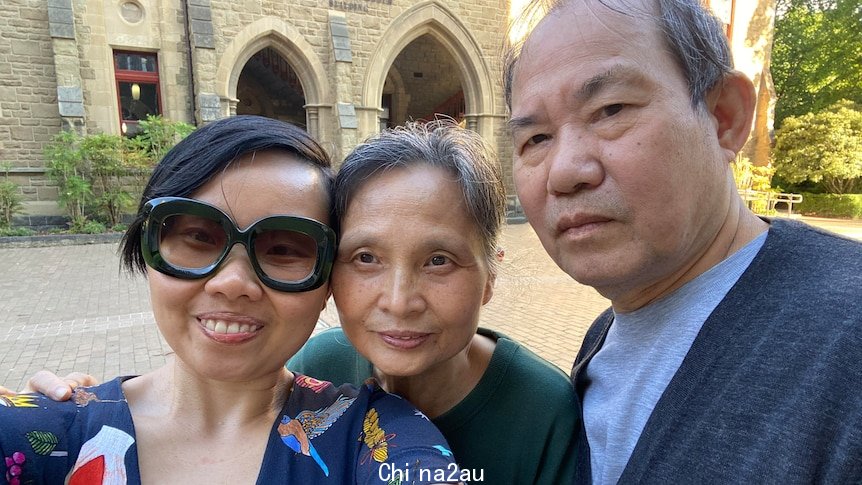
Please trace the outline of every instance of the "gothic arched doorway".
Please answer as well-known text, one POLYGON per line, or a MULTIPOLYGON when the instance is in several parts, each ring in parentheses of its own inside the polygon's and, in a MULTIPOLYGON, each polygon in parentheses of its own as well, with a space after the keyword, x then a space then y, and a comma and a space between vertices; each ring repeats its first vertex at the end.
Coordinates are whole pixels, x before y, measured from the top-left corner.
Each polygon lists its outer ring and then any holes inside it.
POLYGON ((409 43, 394 59, 384 85, 381 103, 382 108, 381 125, 389 127, 399 125, 411 120, 430 120, 441 114, 462 121, 465 115, 465 101, 459 64, 442 43, 429 34, 424 34, 409 43))
POLYGON ((236 90, 238 102, 236 108, 236 114, 255 114, 290 122, 305 128, 306 120, 305 106, 306 102, 301 83, 293 67, 274 48, 266 47, 257 52, 250 58, 241 71, 236 90))

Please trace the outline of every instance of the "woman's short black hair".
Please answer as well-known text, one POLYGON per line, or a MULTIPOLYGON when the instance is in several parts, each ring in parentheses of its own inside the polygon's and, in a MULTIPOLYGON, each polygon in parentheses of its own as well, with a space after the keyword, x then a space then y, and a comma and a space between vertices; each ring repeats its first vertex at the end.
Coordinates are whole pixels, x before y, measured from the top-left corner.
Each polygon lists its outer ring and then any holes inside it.
POLYGON ((135 217, 122 239, 120 248, 122 263, 131 272, 139 271, 145 273, 146 265, 141 254, 141 231, 144 220, 143 209, 146 202, 154 198, 167 196, 188 197, 205 184, 228 168, 232 162, 251 152, 271 150, 288 152, 316 167, 324 174, 325 192, 331 202, 334 177, 331 166, 331 160, 325 150, 304 130, 291 124, 273 119, 257 116, 243 115, 220 119, 197 129, 171 149, 155 167, 145 188, 135 217))

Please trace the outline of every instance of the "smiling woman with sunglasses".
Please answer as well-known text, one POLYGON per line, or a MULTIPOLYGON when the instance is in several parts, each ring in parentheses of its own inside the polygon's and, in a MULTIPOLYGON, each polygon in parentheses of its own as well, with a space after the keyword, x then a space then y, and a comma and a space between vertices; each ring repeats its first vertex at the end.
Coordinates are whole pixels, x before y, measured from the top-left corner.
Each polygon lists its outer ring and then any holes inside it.
POLYGON ((7 397, 0 409, 0 473, 10 483, 322 483, 383 483, 406 474, 416 483, 442 482, 456 467, 444 439, 422 414, 371 382, 357 388, 335 385, 288 371, 283 363, 298 351, 310 335, 329 294, 328 279, 336 248, 335 233, 329 228, 332 175, 327 154, 302 130, 275 120, 244 116, 222 119, 196 131, 167 154, 152 173, 138 211, 122 242, 122 259, 127 268, 147 275, 156 323, 176 355, 167 365, 143 376, 118 378, 96 387, 76 389, 72 401, 56 403, 36 394, 7 397))

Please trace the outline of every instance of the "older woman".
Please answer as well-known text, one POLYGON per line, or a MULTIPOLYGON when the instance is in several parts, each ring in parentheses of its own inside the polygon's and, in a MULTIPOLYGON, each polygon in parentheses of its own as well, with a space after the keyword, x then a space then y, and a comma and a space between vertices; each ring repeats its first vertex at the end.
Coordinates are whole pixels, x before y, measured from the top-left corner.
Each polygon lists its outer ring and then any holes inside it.
POLYGON ((420 483, 444 481, 455 467, 444 440, 427 420, 404 401, 381 391, 375 384, 338 387, 288 371, 283 364, 307 341, 329 294, 327 280, 335 248, 335 235, 329 227, 331 172, 326 154, 304 131, 278 121, 255 117, 234 117, 206 125, 175 147, 157 166, 145 190, 138 214, 121 243, 125 266, 147 274, 156 323, 176 355, 167 365, 142 376, 119 378, 97 387, 76 389, 72 402, 54 403, 41 396, 20 395, 0 406, 0 471, 10 483, 335 483, 380 483, 396 469, 420 483))
POLYGON ((430 417, 451 444, 461 467, 475 479, 482 473, 487 484, 570 483, 573 476, 575 428, 579 414, 575 395, 564 373, 505 335, 478 326, 481 307, 491 299, 497 261, 497 241, 504 215, 504 189, 497 164, 478 134, 445 121, 410 125, 383 132, 357 147, 345 160, 336 177, 335 215, 342 235, 332 277, 332 289, 342 326, 314 337, 288 364, 288 368, 338 382, 361 382, 373 375, 387 391, 403 396, 430 417))

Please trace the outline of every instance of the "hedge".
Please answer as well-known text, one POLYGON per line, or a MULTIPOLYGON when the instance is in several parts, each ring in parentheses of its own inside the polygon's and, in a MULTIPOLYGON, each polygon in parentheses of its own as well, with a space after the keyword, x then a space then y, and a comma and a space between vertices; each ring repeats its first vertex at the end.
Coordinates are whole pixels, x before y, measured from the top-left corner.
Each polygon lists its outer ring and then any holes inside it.
POLYGON ((862 194, 822 194, 804 193, 802 202, 794 207, 794 210, 804 215, 808 215, 826 217, 847 218, 858 219, 862 218, 862 194))

